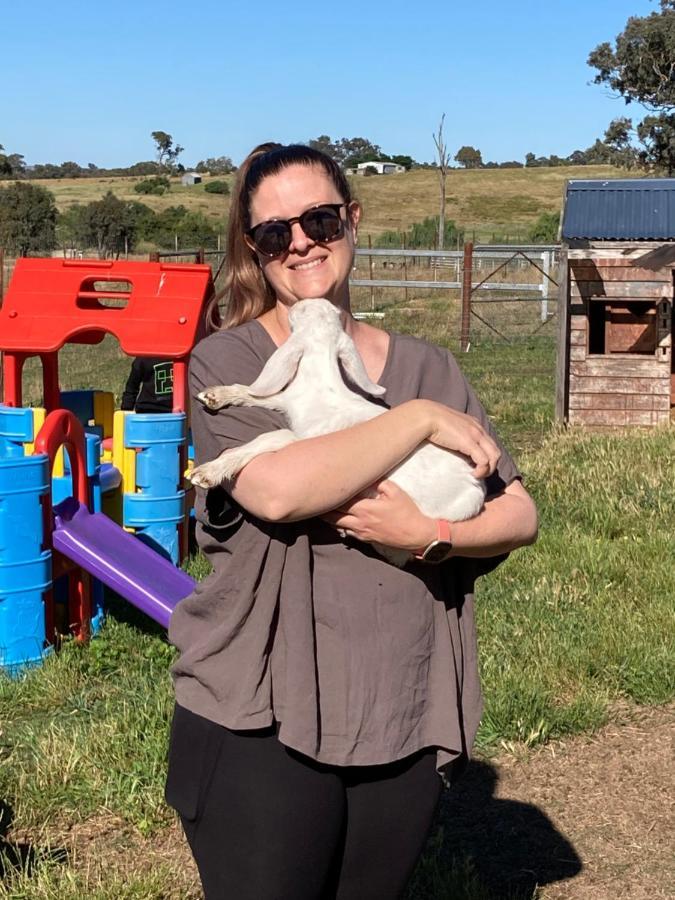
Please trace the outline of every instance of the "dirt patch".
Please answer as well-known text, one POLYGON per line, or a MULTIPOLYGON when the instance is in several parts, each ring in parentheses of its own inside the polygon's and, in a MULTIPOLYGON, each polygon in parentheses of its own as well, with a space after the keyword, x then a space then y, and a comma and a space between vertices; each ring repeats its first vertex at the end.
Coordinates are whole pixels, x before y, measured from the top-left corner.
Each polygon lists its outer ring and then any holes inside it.
POLYGON ((492 760, 476 761, 446 797, 442 815, 446 853, 469 856, 492 897, 530 898, 534 895, 545 900, 617 900, 652 900, 675 897, 675 863, 672 852, 673 817, 673 741, 675 705, 661 708, 628 712, 621 723, 608 726, 593 736, 554 744, 520 759, 511 755, 492 760))
MULTIPOLYGON (((631 900, 664 900, 675 897, 675 863, 672 852, 673 814, 673 744, 675 705, 661 708, 626 712, 623 718, 594 735, 548 745, 539 751, 474 761, 465 774, 444 797, 441 813, 444 855, 469 859, 490 900, 631 900)), ((167 900, 197 900, 202 897, 194 864, 178 823, 146 839, 121 819, 102 814, 49 835, 49 847, 74 869, 88 872, 94 885, 110 871, 124 876, 161 869, 166 872, 167 900)), ((37 836, 15 832, 8 835, 17 853, 37 836)), ((447 900, 431 896, 423 900, 447 900)))

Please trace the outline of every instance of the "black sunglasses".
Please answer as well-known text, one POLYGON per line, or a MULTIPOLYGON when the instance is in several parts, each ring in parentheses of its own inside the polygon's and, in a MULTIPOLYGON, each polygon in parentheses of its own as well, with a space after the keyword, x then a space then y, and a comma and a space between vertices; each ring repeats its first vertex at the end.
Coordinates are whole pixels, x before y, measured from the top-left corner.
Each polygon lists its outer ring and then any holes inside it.
POLYGON ((342 208, 348 206, 346 202, 334 204, 321 204, 304 211, 301 215, 287 219, 279 219, 263 222, 248 230, 246 234, 255 250, 270 259, 281 255, 287 251, 292 241, 292 225, 297 222, 307 237, 318 243, 326 243, 339 239, 344 233, 344 221, 340 214, 342 208))

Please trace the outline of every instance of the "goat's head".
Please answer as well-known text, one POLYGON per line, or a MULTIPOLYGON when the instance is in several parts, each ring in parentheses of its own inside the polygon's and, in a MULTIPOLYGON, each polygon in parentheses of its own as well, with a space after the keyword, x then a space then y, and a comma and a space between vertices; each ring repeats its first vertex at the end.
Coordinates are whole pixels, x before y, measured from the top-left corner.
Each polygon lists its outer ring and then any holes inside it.
POLYGON ((333 351, 340 361, 345 372, 351 381, 367 393, 379 397, 385 393, 385 389, 371 381, 367 374, 360 356, 353 341, 343 329, 339 309, 327 300, 322 298, 299 301, 289 310, 289 321, 292 332, 292 339, 298 338, 307 346, 308 340, 315 346, 333 351))
POLYGON ((320 348, 334 354, 340 361, 347 376, 366 393, 379 397, 385 393, 385 389, 371 381, 367 374, 360 356, 352 340, 343 329, 338 308, 323 298, 299 301, 289 310, 289 322, 292 333, 288 340, 279 348, 268 361, 259 377, 250 387, 251 393, 257 396, 268 396, 281 391, 294 378, 303 355, 313 348, 320 348))
POLYGON ((293 305, 289 311, 289 324, 292 332, 306 334, 313 344, 325 344, 330 341, 337 342, 342 331, 339 309, 326 299, 317 298, 302 300, 293 305))

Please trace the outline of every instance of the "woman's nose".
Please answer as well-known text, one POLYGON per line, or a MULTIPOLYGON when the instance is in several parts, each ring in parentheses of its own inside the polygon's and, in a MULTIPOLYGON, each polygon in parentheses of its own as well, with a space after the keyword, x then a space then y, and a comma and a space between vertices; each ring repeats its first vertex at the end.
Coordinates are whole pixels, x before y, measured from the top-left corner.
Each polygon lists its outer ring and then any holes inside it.
POLYGON ((289 247, 289 251, 293 251, 299 253, 305 252, 309 247, 313 246, 314 242, 304 232, 299 222, 294 222, 291 226, 291 244, 289 247))

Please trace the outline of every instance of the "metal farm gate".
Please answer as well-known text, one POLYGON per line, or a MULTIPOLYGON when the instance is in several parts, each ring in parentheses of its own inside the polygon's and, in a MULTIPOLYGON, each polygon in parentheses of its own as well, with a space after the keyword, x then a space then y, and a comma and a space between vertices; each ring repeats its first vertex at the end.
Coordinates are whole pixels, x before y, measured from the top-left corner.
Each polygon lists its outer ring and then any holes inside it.
POLYGON ((509 341, 544 333, 553 336, 552 322, 557 310, 556 245, 474 245, 467 242, 462 250, 357 249, 354 274, 351 280, 353 305, 357 316, 383 318, 385 314, 414 315, 444 309, 448 330, 456 334, 462 350, 468 350, 473 334, 477 339, 488 338, 509 341))

